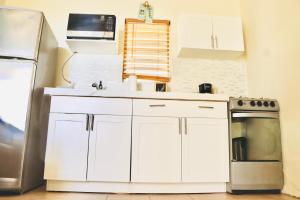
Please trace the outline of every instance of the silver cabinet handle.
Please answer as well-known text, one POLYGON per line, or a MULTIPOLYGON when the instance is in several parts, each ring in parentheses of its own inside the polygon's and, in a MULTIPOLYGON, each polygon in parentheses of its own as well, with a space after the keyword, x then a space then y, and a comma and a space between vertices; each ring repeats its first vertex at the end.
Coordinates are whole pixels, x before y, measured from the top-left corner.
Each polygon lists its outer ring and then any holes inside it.
POLYGON ((218 37, 216 35, 215 38, 216 48, 219 48, 218 41, 218 37))
POLYGON ((179 135, 181 135, 182 131, 182 119, 181 118, 177 118, 179 119, 179 135))
POLYGON ((86 125, 86 131, 89 131, 89 124, 90 118, 89 114, 87 114, 86 125))
POLYGON ((94 129, 94 115, 90 115, 92 116, 91 125, 91 131, 95 130, 94 129))
POLYGON ((213 49, 215 48, 214 45, 214 38, 212 34, 211 37, 211 45, 213 49))
POLYGON ((187 118, 185 118, 185 135, 187 135, 187 118))
POLYGON ((203 109, 214 109, 214 107, 212 106, 198 106, 198 108, 203 109))
POLYGON ((158 104, 154 105, 149 105, 149 107, 166 107, 166 105, 164 104, 158 104))

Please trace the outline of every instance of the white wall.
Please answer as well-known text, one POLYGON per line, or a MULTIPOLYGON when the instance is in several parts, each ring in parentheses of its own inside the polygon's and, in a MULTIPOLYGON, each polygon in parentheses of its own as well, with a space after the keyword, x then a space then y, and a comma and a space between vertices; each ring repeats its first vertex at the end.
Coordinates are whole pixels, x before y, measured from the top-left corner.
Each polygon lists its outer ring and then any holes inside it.
MULTIPOLYGON (((149 2, 154 6, 154 14, 155 18, 171 20, 171 30, 172 68, 173 72, 172 77, 172 81, 170 85, 173 91, 196 92, 200 83, 205 82, 211 82, 216 85, 219 91, 234 95, 247 94, 246 79, 246 67, 243 60, 233 61, 196 60, 184 59, 176 59, 176 56, 177 18, 180 13, 197 13, 217 15, 223 15, 240 16, 240 7, 239 0, 196 0, 179 0, 169 1, 153 0, 149 2), (241 84, 231 84, 236 82, 237 76, 241 84), (224 73, 229 75, 224 77, 224 73), (203 76, 207 74, 210 76, 203 76)), ((124 18, 129 17, 136 18, 139 5, 142 1, 138 0, 112 0, 108 1, 102 0, 88 0, 84 1, 78 0, 67 0, 63 1, 59 0, 44 1, 38 0, 7 0, 6 5, 23 7, 40 10, 44 12, 59 41, 61 47, 58 66, 61 66, 64 60, 69 56, 70 52, 66 50, 68 48, 64 42, 65 37, 68 13, 72 12, 87 13, 109 13, 117 15, 119 26, 119 30, 123 30, 124 18)), ((70 70, 77 69, 70 73, 72 79, 80 83, 77 85, 89 86, 86 79, 96 80, 103 76, 103 70, 109 74, 104 76, 108 78, 116 71, 116 68, 121 68, 121 66, 112 66, 113 70, 109 71, 111 63, 107 62, 104 67, 93 63, 98 63, 100 58, 96 58, 92 61, 81 60, 76 66, 72 66, 70 70), (84 65, 88 62, 88 66, 84 65)), ((65 85, 61 78, 61 71, 59 68, 57 79, 57 86, 65 85)))
POLYGON ((300 107, 299 103, 300 95, 300 44, 300 0, 241 0, 241 10, 245 28, 247 49, 247 60, 248 70, 249 90, 250 96, 265 97, 273 97, 278 99, 281 107, 281 117, 282 133, 284 156, 284 163, 285 183, 284 192, 300 197, 300 114, 300 107))

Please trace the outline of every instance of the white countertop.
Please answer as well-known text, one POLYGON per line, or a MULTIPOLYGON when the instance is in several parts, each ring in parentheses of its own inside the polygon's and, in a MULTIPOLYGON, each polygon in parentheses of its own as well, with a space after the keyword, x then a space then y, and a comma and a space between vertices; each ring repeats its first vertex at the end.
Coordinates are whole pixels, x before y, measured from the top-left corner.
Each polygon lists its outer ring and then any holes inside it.
POLYGON ((181 100, 198 100, 203 101, 229 101, 229 96, 224 94, 211 94, 189 93, 167 92, 149 92, 135 91, 137 92, 131 91, 115 91, 101 90, 97 91, 94 89, 82 89, 62 88, 44 88, 44 95, 57 96, 71 96, 94 97, 100 97, 121 98, 125 98, 148 99, 158 99, 181 100))

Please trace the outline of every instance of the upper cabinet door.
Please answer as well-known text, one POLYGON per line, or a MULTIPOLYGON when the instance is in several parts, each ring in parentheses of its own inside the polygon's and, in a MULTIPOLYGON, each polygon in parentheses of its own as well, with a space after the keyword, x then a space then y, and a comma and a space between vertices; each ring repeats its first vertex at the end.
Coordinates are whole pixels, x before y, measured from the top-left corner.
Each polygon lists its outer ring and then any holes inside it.
POLYGON ((179 18, 178 47, 178 57, 201 58, 219 58, 232 58, 240 56, 244 51, 244 45, 242 25, 241 19, 238 17, 199 15, 183 15, 179 18))
POLYGON ((179 131, 179 118, 157 117, 141 117, 133 116, 132 139, 132 165, 131 178, 132 182, 153 183, 168 183, 181 182, 181 135, 179 131))
POLYGON ((44 178, 50 180, 80 181, 86 181, 87 161, 88 147, 88 143, 89 133, 87 123, 87 115, 81 114, 59 114, 51 113, 50 115, 49 122, 47 144, 45 166, 45 171, 44 178))
POLYGON ((229 178, 229 166, 228 123, 227 119, 219 119, 197 118, 188 118, 184 120, 185 122, 184 128, 182 139, 182 182, 228 182, 229 178))
POLYGON ((130 182, 130 159, 131 137, 131 116, 121 116, 99 115, 95 115, 91 123, 91 128, 89 144, 90 144, 88 163, 88 174, 87 181, 98 181, 121 182, 130 182))
POLYGON ((219 50, 236 51, 240 52, 244 51, 243 31, 241 18, 237 17, 230 17, 214 16, 213 19, 213 23, 214 43, 215 49, 219 50))
POLYGON ((188 55, 193 53, 194 52, 188 50, 191 49, 213 49, 212 36, 213 36, 212 29, 212 17, 207 15, 182 15, 179 19, 179 29, 178 36, 179 40, 178 41, 180 49, 179 50, 179 56, 183 56, 188 55))

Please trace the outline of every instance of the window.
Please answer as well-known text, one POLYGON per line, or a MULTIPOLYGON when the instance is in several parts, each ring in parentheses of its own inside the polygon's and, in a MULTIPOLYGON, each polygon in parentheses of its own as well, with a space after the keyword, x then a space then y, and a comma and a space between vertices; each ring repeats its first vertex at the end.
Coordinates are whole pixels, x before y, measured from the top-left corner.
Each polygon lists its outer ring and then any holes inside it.
POLYGON ((153 20, 153 22, 149 24, 141 20, 133 19, 126 19, 125 24, 125 35, 124 48, 123 71, 123 80, 131 75, 136 75, 138 79, 153 80, 163 82, 167 82, 170 80, 169 53, 170 48, 169 45, 169 41, 170 21, 166 20, 153 20))

